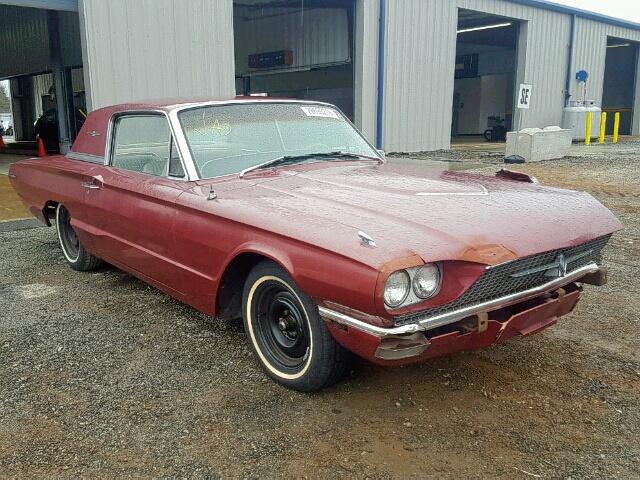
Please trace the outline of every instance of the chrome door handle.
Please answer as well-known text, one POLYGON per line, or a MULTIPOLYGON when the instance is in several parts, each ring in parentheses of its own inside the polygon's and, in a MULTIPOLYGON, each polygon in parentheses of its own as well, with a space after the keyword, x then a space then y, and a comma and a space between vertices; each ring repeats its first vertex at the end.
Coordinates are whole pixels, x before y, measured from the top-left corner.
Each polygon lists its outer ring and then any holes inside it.
POLYGON ((83 187, 89 189, 99 189, 100 187, 100 186, 94 183, 90 182, 84 182, 80 185, 83 187))

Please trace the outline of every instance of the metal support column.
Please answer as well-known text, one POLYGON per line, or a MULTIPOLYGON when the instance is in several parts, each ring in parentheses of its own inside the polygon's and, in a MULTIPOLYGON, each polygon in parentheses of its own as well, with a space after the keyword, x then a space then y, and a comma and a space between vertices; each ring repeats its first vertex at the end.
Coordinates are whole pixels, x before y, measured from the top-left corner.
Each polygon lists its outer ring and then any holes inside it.
POLYGON ((71 148, 71 141, 69 123, 70 113, 70 109, 68 108, 66 90, 73 87, 66 84, 65 79, 64 67, 62 59, 58 12, 49 10, 47 13, 47 24, 49 35, 49 41, 51 62, 51 66, 55 91, 55 95, 57 114, 60 152, 64 154, 68 153, 71 148))

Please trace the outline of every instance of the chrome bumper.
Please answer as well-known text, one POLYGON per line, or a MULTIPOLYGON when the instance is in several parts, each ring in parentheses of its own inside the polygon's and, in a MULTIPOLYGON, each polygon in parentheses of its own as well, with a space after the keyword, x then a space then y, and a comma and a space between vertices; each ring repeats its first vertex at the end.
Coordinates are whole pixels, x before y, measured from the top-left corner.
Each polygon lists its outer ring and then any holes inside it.
POLYGON ((571 272, 566 275, 534 288, 511 294, 500 298, 469 306, 453 311, 429 317, 419 318, 415 323, 389 328, 380 327, 364 322, 353 317, 325 307, 319 307, 319 312, 321 317, 358 330, 377 337, 383 338, 391 336, 404 335, 428 330, 450 324, 472 315, 497 309, 530 299, 562 287, 578 280, 586 275, 598 272, 601 268, 593 262, 571 272))

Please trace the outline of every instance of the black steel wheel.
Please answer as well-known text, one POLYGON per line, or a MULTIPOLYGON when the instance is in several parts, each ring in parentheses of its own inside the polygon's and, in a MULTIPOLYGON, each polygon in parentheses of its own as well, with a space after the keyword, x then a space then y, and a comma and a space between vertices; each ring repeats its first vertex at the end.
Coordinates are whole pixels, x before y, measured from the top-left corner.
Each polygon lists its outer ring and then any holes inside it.
POLYGON ((305 314, 296 298, 286 285, 276 280, 270 280, 261 285, 254 296, 253 309, 256 317, 255 326, 255 334, 259 337, 260 343, 266 346, 265 353, 269 358, 270 362, 276 365, 283 371, 294 373, 300 370, 310 353, 310 333, 305 314))
POLYGON ((67 208, 63 204, 58 204, 56 211, 55 221, 59 242, 64 256, 68 264, 74 269, 80 271, 87 271, 94 270, 102 264, 101 260, 89 253, 84 247, 71 223, 71 216, 67 208))
POLYGON ((243 294, 243 314, 246 331, 258 360, 266 373, 280 383, 290 388, 302 391, 311 391, 320 389, 334 382, 342 376, 346 361, 346 351, 335 342, 323 321, 319 316, 317 306, 295 283, 285 271, 273 262, 263 262, 253 269, 246 282, 243 294))

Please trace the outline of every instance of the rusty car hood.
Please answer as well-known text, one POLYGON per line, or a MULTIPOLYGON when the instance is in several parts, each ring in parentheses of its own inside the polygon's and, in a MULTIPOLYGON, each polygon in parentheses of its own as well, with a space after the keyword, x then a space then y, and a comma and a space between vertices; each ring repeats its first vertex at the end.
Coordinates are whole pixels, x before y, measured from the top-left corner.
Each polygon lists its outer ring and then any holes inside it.
MULTIPOLYGON (((490 265, 541 252, 574 245, 614 232, 622 227, 613 214, 589 194, 487 176, 416 167, 346 163, 329 164, 325 162, 258 172, 243 179, 228 180, 214 185, 218 196, 215 202, 202 203, 213 213, 335 252, 377 268, 391 261, 419 255, 424 261, 451 260, 466 260, 490 265), (374 239, 376 247, 362 245, 358 232, 363 232, 374 239)), ((211 182, 202 181, 197 189, 202 196, 211 182)))

